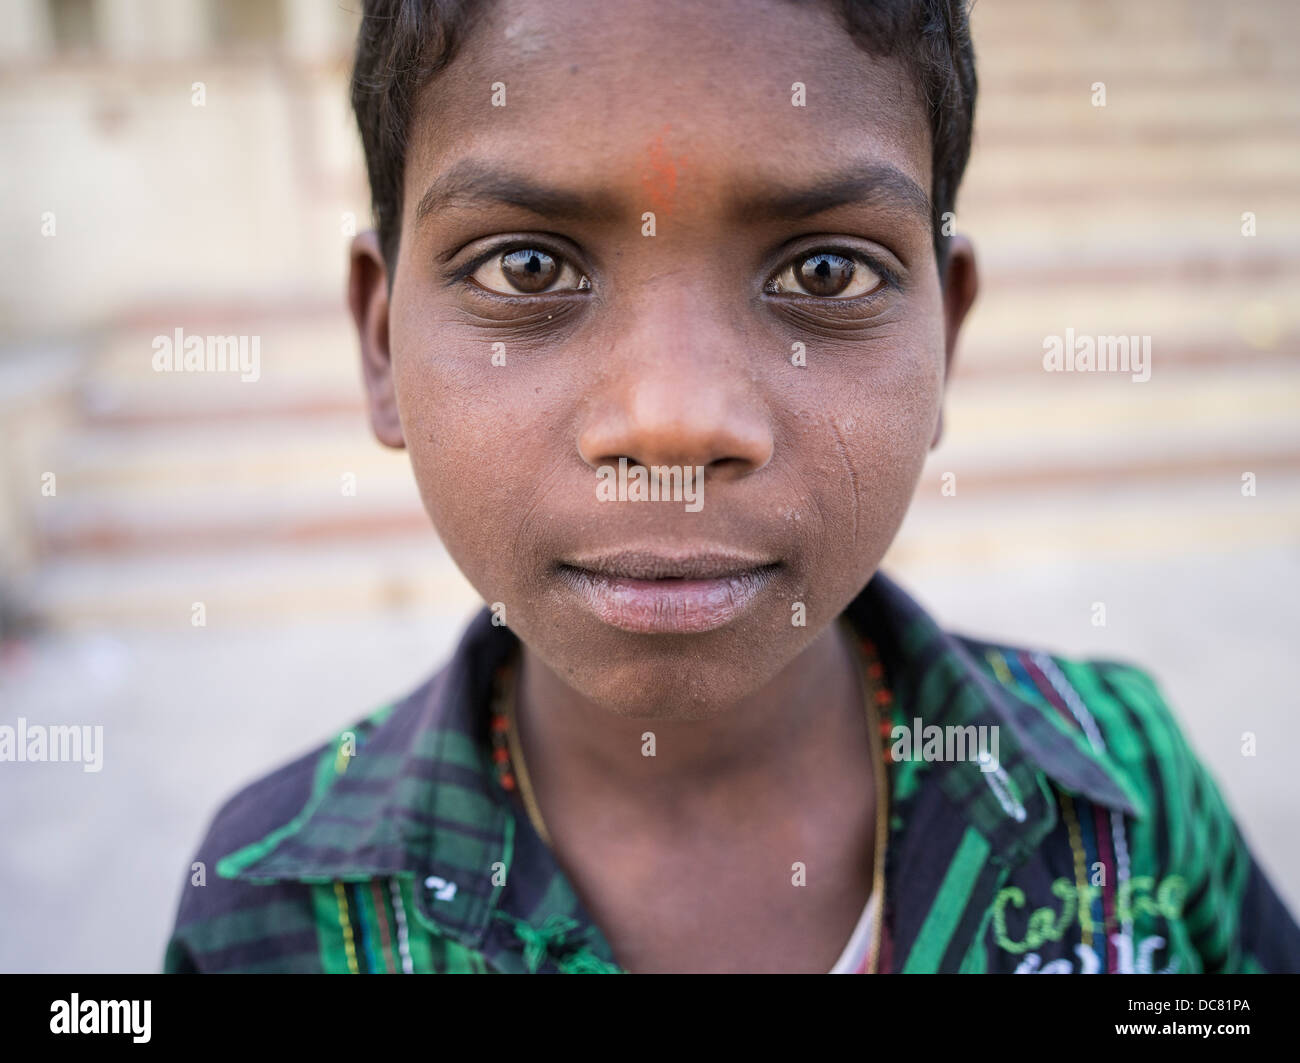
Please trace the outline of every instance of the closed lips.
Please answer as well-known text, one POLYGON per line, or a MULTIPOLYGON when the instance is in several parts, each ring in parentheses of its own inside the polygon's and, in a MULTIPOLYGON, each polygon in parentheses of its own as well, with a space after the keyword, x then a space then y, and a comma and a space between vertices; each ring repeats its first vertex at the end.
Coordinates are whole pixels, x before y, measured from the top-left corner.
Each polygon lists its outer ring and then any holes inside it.
POLYGON ((656 553, 628 552, 560 564, 556 573, 600 621, 616 628, 636 634, 701 633, 726 625, 747 609, 774 577, 780 563, 732 553, 700 553, 689 555, 667 555, 656 553))
POLYGON ((720 579, 777 567, 779 563, 766 558, 727 552, 704 552, 685 554, 668 554, 637 551, 627 551, 566 561, 561 566, 607 577, 634 580, 699 580, 720 579))

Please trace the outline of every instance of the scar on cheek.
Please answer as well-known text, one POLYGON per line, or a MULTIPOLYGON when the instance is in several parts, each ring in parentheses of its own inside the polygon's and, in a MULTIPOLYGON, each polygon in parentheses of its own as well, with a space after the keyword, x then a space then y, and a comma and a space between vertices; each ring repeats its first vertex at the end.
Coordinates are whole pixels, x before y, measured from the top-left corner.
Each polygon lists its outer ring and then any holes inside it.
POLYGON ((644 154, 646 159, 642 180, 643 187, 651 207, 656 213, 665 215, 671 213, 677 189, 679 169, 688 165, 688 157, 683 155, 672 157, 664 140, 671 127, 666 125, 647 144, 644 154))

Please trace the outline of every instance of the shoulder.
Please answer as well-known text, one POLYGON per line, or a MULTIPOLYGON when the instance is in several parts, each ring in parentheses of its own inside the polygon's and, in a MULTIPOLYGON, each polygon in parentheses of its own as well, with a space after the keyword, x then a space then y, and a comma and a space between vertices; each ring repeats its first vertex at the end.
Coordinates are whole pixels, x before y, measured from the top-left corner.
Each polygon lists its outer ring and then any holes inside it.
POLYGON ((1124 660, 1076 658, 962 638, 963 643, 990 677, 1035 708, 1045 724, 1072 731, 1077 746, 1115 778, 1140 812, 1116 821, 1104 805, 1084 798, 1052 779, 1064 820, 1060 828, 1071 849, 1116 868, 1107 882, 1119 879, 1116 906, 1139 921, 1152 905, 1178 926, 1164 925, 1160 940, 1186 948, 1183 969, 1214 971, 1295 970, 1300 964, 1300 929, 1259 865, 1215 779, 1191 745, 1160 683, 1144 668, 1124 660))
POLYGON ((395 710, 391 704, 368 714, 302 755, 243 786, 215 811, 189 864, 164 962, 165 972, 256 970, 261 963, 276 971, 318 969, 318 954, 310 888, 302 882, 285 881, 261 884, 227 878, 218 871, 222 861, 233 853, 275 840, 311 807, 312 799, 333 778, 336 761, 355 742, 360 742, 395 710))

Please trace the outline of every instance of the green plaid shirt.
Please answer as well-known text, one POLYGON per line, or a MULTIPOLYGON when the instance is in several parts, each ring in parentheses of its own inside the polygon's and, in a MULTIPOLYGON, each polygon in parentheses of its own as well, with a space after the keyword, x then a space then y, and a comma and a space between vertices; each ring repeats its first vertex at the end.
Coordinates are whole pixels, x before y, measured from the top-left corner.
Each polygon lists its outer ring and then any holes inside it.
MULTIPOLYGON (((924 759, 920 748, 892 766, 881 970, 906 972, 1216 972, 1300 970, 1300 930, 1256 864, 1210 776, 1192 753, 1150 677, 1123 663, 1073 661, 949 634, 885 576, 878 574, 845 612, 850 623, 876 643, 886 668, 896 726, 999 728, 998 762, 924 759)), ((484 610, 469 627, 449 664, 410 696, 365 718, 326 744, 243 789, 218 812, 194 859, 204 866, 186 881, 164 963, 166 972, 322 972, 359 973, 618 972, 612 951, 552 854, 495 779, 490 760, 488 708, 492 678, 518 642, 484 610)))

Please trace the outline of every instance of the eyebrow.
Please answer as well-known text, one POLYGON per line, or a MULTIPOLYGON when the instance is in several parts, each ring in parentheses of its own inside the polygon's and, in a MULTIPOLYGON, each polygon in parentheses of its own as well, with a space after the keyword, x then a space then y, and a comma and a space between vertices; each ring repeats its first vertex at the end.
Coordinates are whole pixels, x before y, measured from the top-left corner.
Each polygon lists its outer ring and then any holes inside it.
POLYGON ((840 172, 817 179, 807 186, 762 193, 747 199, 737 207, 743 214, 798 219, 816 215, 847 204, 878 205, 882 207, 899 206, 932 224, 932 206, 929 196, 910 176, 891 164, 874 162, 856 165, 840 172))
POLYGON ((455 206, 473 207, 488 203, 516 206, 542 216, 564 219, 613 219, 619 212, 616 202, 608 195, 586 193, 540 184, 526 176, 508 171, 481 160, 464 159, 431 183, 416 208, 415 221, 417 225, 432 213, 455 206))
MULTIPOLYGON (((512 205, 542 216, 560 219, 612 220, 620 214, 618 203, 606 193, 592 194, 541 184, 526 176, 505 170, 483 160, 463 159, 429 185, 416 208, 415 224, 437 211, 460 206, 473 207, 489 203, 512 205)), ((737 215, 799 220, 851 203, 884 206, 896 205, 932 224, 932 206, 928 195, 912 178, 890 163, 865 163, 815 180, 812 184, 756 194, 736 204, 737 215)))

